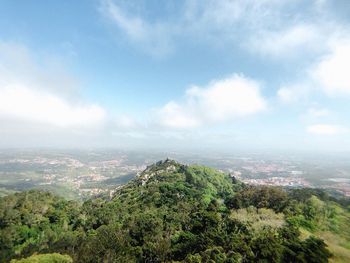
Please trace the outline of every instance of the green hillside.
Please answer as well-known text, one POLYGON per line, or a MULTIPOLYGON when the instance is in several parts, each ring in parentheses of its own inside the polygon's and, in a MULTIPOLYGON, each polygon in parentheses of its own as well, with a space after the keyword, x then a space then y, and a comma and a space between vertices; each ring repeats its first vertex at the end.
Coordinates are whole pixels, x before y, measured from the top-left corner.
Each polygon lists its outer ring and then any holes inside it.
POLYGON ((7 262, 37 254, 59 253, 68 255, 76 262, 329 262, 350 262, 350 208, 347 200, 337 200, 320 191, 311 189, 285 190, 280 188, 247 186, 227 175, 210 168, 199 166, 186 166, 170 160, 165 160, 149 167, 136 178, 116 191, 112 198, 104 197, 89 200, 81 204, 74 201, 68 201, 46 192, 32 191, 13 194, 0 199, 0 262, 7 262))

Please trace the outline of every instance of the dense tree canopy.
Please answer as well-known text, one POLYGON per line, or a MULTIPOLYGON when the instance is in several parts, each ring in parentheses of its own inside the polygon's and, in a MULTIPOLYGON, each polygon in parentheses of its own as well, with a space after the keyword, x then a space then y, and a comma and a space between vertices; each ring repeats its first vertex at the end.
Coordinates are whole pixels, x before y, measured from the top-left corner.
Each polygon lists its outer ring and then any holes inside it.
POLYGON ((11 260, 11 263, 73 263, 73 261, 71 257, 67 255, 62 255, 57 253, 53 253, 51 254, 45 254, 33 255, 27 258, 19 259, 18 260, 16 259, 11 260))
MULTIPOLYGON (((0 261, 4 262, 30 256, 34 254, 60 253, 69 255, 75 262, 308 262, 327 262, 331 255, 324 241, 313 235, 319 229, 328 230, 340 235, 342 227, 349 227, 349 213, 344 206, 308 190, 284 190, 279 188, 246 186, 228 175, 206 167, 198 166, 186 166, 167 160, 149 167, 139 176, 116 192, 113 198, 95 198, 81 204, 63 199, 46 192, 32 191, 13 194, 0 199, 0 261), (312 235, 302 237, 300 230, 305 228, 312 235)), ((33 262, 31 261, 12 261, 16 262, 33 262)))

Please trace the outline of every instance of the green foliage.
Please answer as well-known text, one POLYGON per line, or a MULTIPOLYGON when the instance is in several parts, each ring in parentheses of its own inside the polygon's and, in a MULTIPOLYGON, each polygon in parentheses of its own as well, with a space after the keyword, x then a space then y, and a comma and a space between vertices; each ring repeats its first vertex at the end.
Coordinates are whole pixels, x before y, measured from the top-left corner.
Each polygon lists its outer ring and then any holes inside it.
POLYGON ((7 196, 0 199, 0 248, 1 246, 0 261, 2 262, 14 257, 28 256, 36 252, 49 252, 53 246, 56 252, 64 251, 68 253, 76 246, 78 236, 82 234, 76 229, 79 212, 79 207, 77 203, 54 196, 48 192, 30 191, 7 196))
POLYGON ((313 237, 302 239, 299 229, 306 228, 316 234, 316 230, 322 227, 340 234, 341 229, 348 225, 348 211, 340 204, 318 193, 302 192, 286 191, 279 188, 246 186, 227 175, 210 168, 199 166, 185 166, 169 160, 165 160, 149 167, 135 179, 117 191, 111 200, 98 198, 88 200, 82 204, 64 200, 46 192, 32 191, 14 194, 0 199, 0 262, 8 262, 12 259, 25 257, 37 253, 50 253, 54 252, 71 255, 75 262, 222 262, 309 262, 317 259, 321 262, 327 262, 330 255, 323 240, 313 237))
POLYGON ((321 263, 328 262, 328 257, 330 257, 331 253, 325 248, 325 244, 323 240, 314 237, 310 237, 302 243, 303 245, 303 250, 306 256, 305 258, 308 262, 313 263, 321 263))
POLYGON ((54 253, 50 254, 45 254, 33 255, 27 258, 17 260, 15 259, 11 260, 11 263, 73 263, 73 261, 71 257, 67 255, 62 255, 57 253, 54 253))
POLYGON ((228 207, 236 209, 240 208, 244 208, 252 206, 259 208, 270 208, 278 212, 282 211, 287 207, 288 197, 287 193, 280 188, 274 187, 269 187, 263 186, 259 187, 247 186, 240 191, 232 197, 228 199, 226 203, 228 207))

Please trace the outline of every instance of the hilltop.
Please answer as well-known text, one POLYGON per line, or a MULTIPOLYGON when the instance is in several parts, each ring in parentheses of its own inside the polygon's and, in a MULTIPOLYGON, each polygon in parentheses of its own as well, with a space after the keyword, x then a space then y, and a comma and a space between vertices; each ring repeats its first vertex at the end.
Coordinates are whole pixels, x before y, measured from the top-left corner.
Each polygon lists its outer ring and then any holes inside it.
POLYGON ((47 192, 33 191, 17 193, 0 199, 0 262, 7 262, 11 259, 27 257, 33 254, 59 253, 68 255, 76 262, 326 262, 330 259, 335 262, 347 262, 350 258, 350 214, 348 203, 331 198, 323 192, 310 189, 288 190, 272 187, 254 187, 245 185, 229 175, 207 167, 194 165, 188 166, 166 159, 148 167, 129 183, 117 189, 111 198, 94 198, 82 203, 68 201, 47 192))

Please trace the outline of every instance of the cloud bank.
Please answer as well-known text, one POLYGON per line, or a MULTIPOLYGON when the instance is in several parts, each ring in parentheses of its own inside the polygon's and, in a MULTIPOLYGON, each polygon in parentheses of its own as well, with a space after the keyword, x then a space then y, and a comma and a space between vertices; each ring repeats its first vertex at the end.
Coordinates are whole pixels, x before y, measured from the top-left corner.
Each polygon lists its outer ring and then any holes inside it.
POLYGON ((331 45, 330 51, 327 55, 322 56, 318 63, 310 70, 310 74, 313 80, 329 95, 350 95, 350 76, 349 72, 350 66, 350 39, 336 39, 331 45))
POLYGON ((236 74, 225 79, 213 81, 205 87, 194 86, 188 89, 182 102, 171 101, 157 111, 161 125, 172 128, 191 128, 210 124, 230 121, 234 119, 257 113, 267 109, 267 102, 261 94, 261 88, 259 83, 244 76, 236 74))
POLYGON ((4 87, 0 87, 0 118, 5 119, 11 119, 22 120, 26 122, 31 122, 44 125, 51 125, 58 126, 62 128, 77 127, 92 127, 101 123, 105 117, 105 110, 96 105, 73 105, 59 97, 46 92, 34 90, 24 85, 9 85, 4 87))
POLYGON ((60 70, 55 67, 50 71, 51 65, 42 60, 33 56, 31 51, 22 45, 6 42, 0 43, 0 116, 1 128, 0 133, 4 136, 11 137, 11 134, 20 134, 24 137, 34 130, 39 131, 34 135, 38 137, 41 135, 50 133, 50 136, 61 132, 65 133, 74 130, 77 132, 87 130, 91 131, 103 125, 106 119, 106 111, 100 106, 96 104, 87 102, 80 98, 75 85, 77 84, 69 74, 60 70))

